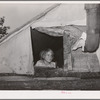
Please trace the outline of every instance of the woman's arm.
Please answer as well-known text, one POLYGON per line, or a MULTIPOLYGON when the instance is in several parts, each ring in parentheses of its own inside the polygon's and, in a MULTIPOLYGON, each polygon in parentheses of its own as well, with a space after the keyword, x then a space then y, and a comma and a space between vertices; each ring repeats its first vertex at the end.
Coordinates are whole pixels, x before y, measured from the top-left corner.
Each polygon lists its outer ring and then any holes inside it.
POLYGON ((84 31, 81 36, 77 41, 72 48, 72 50, 77 50, 78 48, 82 48, 82 51, 85 51, 85 44, 87 37, 87 35, 84 31))

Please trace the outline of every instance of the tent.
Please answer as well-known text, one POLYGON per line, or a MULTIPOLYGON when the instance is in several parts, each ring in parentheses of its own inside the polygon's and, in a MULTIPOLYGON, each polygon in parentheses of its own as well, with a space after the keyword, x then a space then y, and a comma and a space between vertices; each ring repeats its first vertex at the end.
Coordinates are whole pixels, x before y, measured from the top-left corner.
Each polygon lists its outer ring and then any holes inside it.
MULTIPOLYGON (((93 56, 93 57, 90 57, 90 55, 82 53, 81 51, 71 52, 71 47, 77 40, 80 36, 81 36, 82 32, 86 30, 86 26, 70 25, 66 25, 66 21, 64 19, 62 20, 60 15, 62 15, 62 10, 64 10, 66 6, 65 4, 54 4, 43 12, 38 15, 31 20, 26 23, 19 28, 18 28, 14 31, 10 33, 6 36, 1 39, 0 42, 0 73, 8 73, 25 74, 29 74, 34 75, 34 65, 39 58, 39 56, 38 54, 40 51, 45 48, 51 48, 54 50, 55 54, 55 59, 57 62, 59 67, 64 68, 66 69, 70 67, 72 68, 73 64, 72 62, 74 62, 74 70, 79 72, 80 62, 79 60, 84 60, 79 58, 81 57, 76 58, 81 54, 87 56, 87 60, 89 57, 91 58, 95 57, 96 61, 90 66, 94 66, 95 63, 97 67, 96 71, 98 71, 99 65, 97 57, 95 53, 91 55, 93 56), (46 41, 48 41, 48 44, 46 44, 46 41), (66 31, 68 33, 63 33, 66 31), (71 56, 73 53, 73 57, 71 56), (72 60, 73 58, 74 56, 74 60, 72 60), (42 41, 42 42, 40 41, 41 39, 42 41), (41 45, 42 47, 42 49, 41 49, 41 45), (44 38, 45 36, 45 40, 44 38), (53 47, 52 45, 53 43, 53 47)), ((90 71, 90 67, 89 63, 87 64, 85 63, 86 64, 82 63, 81 66, 83 72, 84 70, 83 66, 86 66, 87 68, 84 69, 88 69, 86 71, 90 71), (88 65, 88 67, 87 66, 85 65, 88 65)), ((73 24, 77 23, 77 24, 81 22, 79 21, 73 21, 73 24)), ((62 16, 64 16, 67 14, 63 13, 64 14, 66 14, 62 16)), ((78 12, 75 14, 78 16, 77 14, 78 12)), ((89 61, 92 62, 92 60, 89 61)))
MULTIPOLYGON (((65 64, 65 60, 68 60, 67 56, 71 53, 71 47, 77 40, 80 36, 81 35, 81 31, 76 28, 75 25, 68 25, 70 26, 65 25, 67 26, 63 26, 49 27, 37 27, 33 29, 31 27, 31 33, 32 37, 31 35, 32 41, 33 53, 34 61, 34 65, 40 58, 40 56, 39 55, 41 51, 46 49, 49 48, 53 50, 55 55, 55 59, 54 59, 57 64, 57 66, 61 67, 62 68, 63 68, 65 64), (70 33, 68 32, 71 32, 71 35, 70 33), (66 30, 66 34, 65 32, 66 30), (68 35, 70 34, 70 36, 68 35)), ((83 27, 85 28, 84 25, 83 27)), ((67 61, 66 63, 68 63, 67 61)))

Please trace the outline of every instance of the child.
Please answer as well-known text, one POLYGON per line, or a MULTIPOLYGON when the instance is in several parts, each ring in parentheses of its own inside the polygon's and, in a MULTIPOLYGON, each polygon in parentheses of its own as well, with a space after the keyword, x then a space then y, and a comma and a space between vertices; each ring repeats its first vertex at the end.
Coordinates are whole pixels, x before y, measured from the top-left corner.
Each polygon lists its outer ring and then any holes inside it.
POLYGON ((50 49, 46 49, 48 50, 43 50, 40 54, 41 60, 37 61, 36 65, 34 66, 38 66, 49 67, 56 68, 56 64, 57 63, 53 62, 52 61, 54 57, 54 52, 50 49))

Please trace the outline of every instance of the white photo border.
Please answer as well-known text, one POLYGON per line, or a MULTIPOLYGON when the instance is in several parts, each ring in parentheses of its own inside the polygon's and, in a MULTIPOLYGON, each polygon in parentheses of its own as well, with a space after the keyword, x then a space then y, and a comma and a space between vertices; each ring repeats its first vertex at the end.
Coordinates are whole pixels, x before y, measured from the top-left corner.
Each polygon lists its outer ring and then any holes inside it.
MULTIPOLYGON (((7 90, 0 90, 0 99, 100 99, 100 91, 83 91, 77 90, 73 91, 67 90, 69 91, 65 90, 67 91, 63 90, 56 90, 50 91, 52 90, 45 90, 47 91, 43 90, 42 91, 38 90, 9 90, 11 91, 7 90)), ((45 3, 61 3, 74 4, 78 4, 89 3, 93 3, 91 4, 96 3, 96 4, 100 3, 100 1, 0 1, 0 4, 4 4, 7 3, 5 4, 16 3, 23 4, 32 3, 30 4, 35 3, 33 4, 38 3, 42 3, 40 4, 45 3)))

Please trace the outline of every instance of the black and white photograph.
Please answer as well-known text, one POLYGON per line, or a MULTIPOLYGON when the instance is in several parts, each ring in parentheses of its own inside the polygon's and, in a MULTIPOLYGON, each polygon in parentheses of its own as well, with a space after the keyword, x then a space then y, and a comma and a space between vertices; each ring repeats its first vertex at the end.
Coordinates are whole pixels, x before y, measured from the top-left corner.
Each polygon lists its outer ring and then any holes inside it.
POLYGON ((63 2, 24 2, 1 2, 0 0, 0 91, 5 90, 27 90, 36 91, 34 90, 40 91, 46 90, 50 91, 50 90, 54 91, 54 90, 58 91, 60 90, 62 94, 66 94, 71 95, 72 91, 93 91, 100 90, 100 3, 80 2, 81 3, 63 2))

